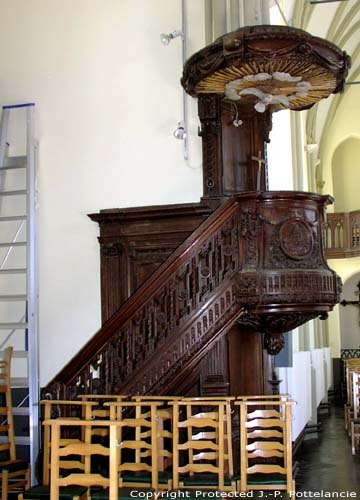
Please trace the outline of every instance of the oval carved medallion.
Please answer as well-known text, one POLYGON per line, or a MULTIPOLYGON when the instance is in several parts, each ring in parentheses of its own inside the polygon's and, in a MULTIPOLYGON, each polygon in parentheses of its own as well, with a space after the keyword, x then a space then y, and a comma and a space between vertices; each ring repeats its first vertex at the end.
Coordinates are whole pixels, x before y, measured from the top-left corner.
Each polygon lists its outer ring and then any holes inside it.
POLYGON ((290 258, 300 260, 308 256, 312 252, 313 244, 313 235, 310 227, 308 223, 300 219, 294 218, 283 223, 280 229, 280 246, 282 251, 290 258))

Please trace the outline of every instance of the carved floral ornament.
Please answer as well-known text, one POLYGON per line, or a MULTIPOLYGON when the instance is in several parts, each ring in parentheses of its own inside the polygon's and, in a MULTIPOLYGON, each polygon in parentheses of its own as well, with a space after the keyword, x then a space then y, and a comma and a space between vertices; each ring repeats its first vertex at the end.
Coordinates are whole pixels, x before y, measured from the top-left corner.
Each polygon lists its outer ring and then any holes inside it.
POLYGON ((270 105, 279 105, 282 107, 289 108, 291 102, 300 98, 306 98, 312 87, 311 83, 303 80, 301 76, 294 76, 285 72, 275 72, 271 74, 263 72, 255 74, 249 75, 228 82, 224 88, 224 93, 226 97, 232 101, 239 101, 245 96, 251 96, 255 97, 255 103, 254 107, 257 112, 263 113, 270 105))

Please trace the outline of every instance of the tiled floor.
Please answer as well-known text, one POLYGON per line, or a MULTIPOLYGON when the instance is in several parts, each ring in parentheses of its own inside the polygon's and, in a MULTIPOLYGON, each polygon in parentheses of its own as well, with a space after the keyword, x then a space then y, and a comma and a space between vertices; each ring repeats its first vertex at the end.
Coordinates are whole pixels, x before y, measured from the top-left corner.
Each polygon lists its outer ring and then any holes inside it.
POLYGON ((322 496, 315 495, 319 498, 331 498, 329 494, 334 492, 341 493, 341 496, 332 495, 332 498, 360 498, 360 455, 354 457, 351 453, 350 442, 344 429, 343 406, 331 406, 330 416, 321 416, 321 431, 318 439, 304 441, 297 455, 297 460, 299 464, 299 472, 296 478, 296 489, 299 493, 298 498, 306 498, 305 493, 311 492, 322 492, 322 496))

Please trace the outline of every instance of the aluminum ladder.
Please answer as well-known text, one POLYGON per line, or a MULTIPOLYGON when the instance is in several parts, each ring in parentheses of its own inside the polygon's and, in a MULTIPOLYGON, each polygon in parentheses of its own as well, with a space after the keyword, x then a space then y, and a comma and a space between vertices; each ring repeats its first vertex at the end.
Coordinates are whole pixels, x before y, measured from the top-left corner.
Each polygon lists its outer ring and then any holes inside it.
POLYGON ((11 386, 13 390, 21 388, 26 395, 21 395, 20 400, 13 409, 13 415, 28 419, 29 436, 15 436, 15 443, 19 446, 29 446, 28 456, 31 466, 33 483, 39 447, 39 391, 38 330, 38 289, 37 236, 37 147, 34 124, 35 107, 34 103, 28 103, 2 107, 0 126, 0 352, 10 345, 14 348, 11 386), (7 137, 13 133, 15 139, 13 144, 7 137), (10 155, 14 150, 17 154, 20 147, 21 155, 10 155))

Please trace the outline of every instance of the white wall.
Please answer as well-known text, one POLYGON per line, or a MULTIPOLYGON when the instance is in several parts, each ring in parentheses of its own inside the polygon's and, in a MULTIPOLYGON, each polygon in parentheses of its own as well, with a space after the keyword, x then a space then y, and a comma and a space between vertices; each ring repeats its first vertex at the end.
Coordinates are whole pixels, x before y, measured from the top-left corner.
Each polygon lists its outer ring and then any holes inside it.
MULTIPOLYGON (((360 326, 359 305, 352 305, 340 306, 339 310, 340 320, 341 344, 342 349, 360 349, 360 326)), ((358 290, 357 285, 360 280, 360 272, 358 271, 351 275, 343 284, 342 299, 349 301, 359 301, 359 296, 355 294, 358 290)))
MULTIPOLYGON (((50 0, 2 0, 0 6, 2 26, 0 33, 0 105, 31 101, 36 103, 40 149, 39 167, 40 181, 40 383, 45 385, 100 326, 99 252, 97 240, 98 228, 85 215, 106 208, 197 201, 201 195, 201 170, 190 166, 183 159, 182 143, 171 136, 182 114, 182 92, 179 82, 182 68, 180 39, 176 39, 167 47, 161 46, 159 34, 181 28, 180 0, 50 0)), ((188 33, 191 52, 203 46, 202 2, 188 2, 190 24, 188 33)), ((193 144, 197 167, 199 143, 195 138, 193 144)))
MULTIPOLYGON (((338 304, 329 315, 328 325, 330 345, 333 357, 340 357, 340 352, 341 348, 349 348, 352 344, 357 349, 359 346, 359 320, 359 309, 353 306, 348 306, 344 308, 338 304), (346 317, 346 325, 342 324, 340 334, 340 313, 346 317), (349 331, 349 336, 346 335, 349 331), (341 307, 343 310, 339 311, 341 307)), ((340 300, 356 300, 356 296, 352 293, 356 290, 356 277, 353 284, 350 279, 357 273, 360 268, 360 257, 348 259, 335 259, 329 260, 328 264, 341 278, 343 283, 349 282, 350 286, 343 289, 340 300), (351 286, 352 291, 348 291, 351 286)))

